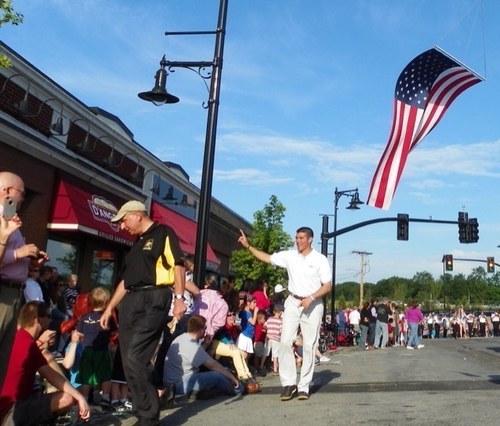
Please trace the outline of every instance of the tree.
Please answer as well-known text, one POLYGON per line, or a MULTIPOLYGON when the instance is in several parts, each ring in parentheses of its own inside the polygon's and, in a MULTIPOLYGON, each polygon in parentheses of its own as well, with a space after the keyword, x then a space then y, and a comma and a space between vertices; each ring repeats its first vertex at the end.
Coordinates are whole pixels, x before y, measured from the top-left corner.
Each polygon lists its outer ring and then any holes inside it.
POLYGON ((457 274, 453 276, 453 280, 451 284, 447 289, 447 294, 449 294, 449 300, 456 305, 462 305, 465 307, 467 301, 468 304, 468 282, 464 274, 457 274))
POLYGON ((477 305, 478 307, 482 305, 486 302, 488 292, 487 285, 487 274, 485 269, 481 266, 474 268, 467 278, 469 284, 469 288, 471 297, 471 304, 477 305))
MULTIPOLYGON (((293 241, 289 234, 285 233, 283 229, 283 220, 286 209, 276 196, 272 195, 263 209, 254 213, 253 231, 250 239, 251 245, 267 253, 272 253, 287 249, 293 246, 293 241)), ((286 286, 287 278, 286 270, 282 268, 276 268, 270 265, 255 259, 254 256, 245 249, 240 249, 232 252, 230 261, 231 267, 236 273, 236 278, 235 283, 237 288, 241 288, 243 280, 247 278, 258 280, 259 279, 265 279, 271 288, 278 284, 286 286)))
POLYGON ((341 297, 336 298, 335 308, 334 311, 336 312, 346 307, 346 301, 342 293, 340 296, 341 297))
POLYGON ((404 303, 406 299, 406 294, 407 286, 404 281, 400 280, 396 282, 395 281, 391 297, 395 301, 399 303, 404 303))
MULTIPOLYGON (((0 0, 0 29, 4 24, 10 23, 13 25, 18 25, 23 22, 23 15, 14 11, 12 4, 12 0, 0 0)), ((0 67, 6 68, 12 66, 8 57, 4 55, 0 55, 0 67)))
POLYGON ((357 298, 359 301, 359 284, 354 282, 344 282, 344 283, 336 285, 336 299, 340 298, 342 296, 344 300, 351 301, 354 305, 354 300, 357 298))
POLYGON ((76 266, 77 254, 76 247, 73 248, 75 249, 68 252, 62 257, 55 258, 58 264, 58 266, 63 270, 59 272, 68 275, 76 271, 76 266))
MULTIPOLYGON (((364 291, 364 300, 370 300, 371 296, 378 297, 388 297, 397 302, 410 301, 414 299, 423 304, 424 310, 432 311, 438 309, 444 304, 443 309, 452 310, 462 306, 467 310, 472 309, 488 309, 500 303, 500 271, 489 277, 484 268, 480 266, 474 269, 467 277, 463 274, 454 274, 446 273, 440 276, 437 280, 427 271, 416 272, 412 279, 394 276, 389 278, 382 279, 375 284, 365 284, 364 291)), ((359 297, 355 296, 359 293, 359 284, 351 282, 336 284, 337 300, 341 295, 348 304, 356 304, 359 297)))

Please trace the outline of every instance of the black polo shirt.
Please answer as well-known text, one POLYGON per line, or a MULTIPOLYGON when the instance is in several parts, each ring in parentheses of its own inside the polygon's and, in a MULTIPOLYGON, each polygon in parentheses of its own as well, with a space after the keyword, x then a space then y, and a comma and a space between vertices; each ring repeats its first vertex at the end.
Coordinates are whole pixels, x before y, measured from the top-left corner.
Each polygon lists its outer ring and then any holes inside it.
POLYGON ((124 281, 125 288, 156 285, 174 285, 174 265, 184 265, 183 258, 183 253, 180 248, 177 236, 173 230, 169 227, 155 222, 145 233, 138 237, 124 261, 124 268, 122 276, 124 281))
POLYGON ((377 320, 380 322, 388 323, 389 319, 389 315, 393 314, 392 313, 391 309, 386 305, 382 303, 377 305, 377 320))

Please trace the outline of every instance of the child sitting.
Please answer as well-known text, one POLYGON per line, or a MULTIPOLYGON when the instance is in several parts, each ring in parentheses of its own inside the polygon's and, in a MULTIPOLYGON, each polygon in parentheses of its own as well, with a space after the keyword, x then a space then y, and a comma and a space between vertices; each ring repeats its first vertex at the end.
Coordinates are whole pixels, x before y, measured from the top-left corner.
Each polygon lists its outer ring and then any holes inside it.
POLYGON ((229 367, 232 371, 234 369, 238 379, 244 384, 254 380, 246 362, 244 353, 236 346, 236 342, 240 333, 241 329, 235 322, 235 316, 233 312, 228 312, 227 316, 226 323, 222 328, 217 331, 212 341, 210 350, 213 355, 218 359, 222 357, 222 365, 225 361, 224 358, 227 358, 231 360, 229 367))

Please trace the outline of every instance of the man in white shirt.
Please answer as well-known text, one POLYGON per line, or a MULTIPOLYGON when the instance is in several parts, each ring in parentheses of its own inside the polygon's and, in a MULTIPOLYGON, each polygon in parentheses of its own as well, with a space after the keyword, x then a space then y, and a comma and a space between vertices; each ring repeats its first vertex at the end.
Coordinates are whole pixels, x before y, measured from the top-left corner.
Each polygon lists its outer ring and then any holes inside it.
POLYGON ((321 298, 332 291, 331 279, 332 275, 329 263, 326 257, 312 248, 313 232, 310 227, 301 227, 296 232, 295 242, 297 250, 280 251, 271 255, 250 245, 244 232, 240 230, 241 235, 237 241, 256 258, 266 263, 286 268, 289 278, 289 283, 288 287, 289 295, 286 300, 282 320, 282 332, 279 353, 279 366, 280 380, 283 387, 283 391, 280 398, 283 402, 292 399, 298 391, 298 400, 309 400, 309 387, 313 377, 315 361, 315 349, 318 343, 320 323, 322 319, 324 308, 321 298), (292 348, 293 342, 300 327, 303 341, 303 358, 299 381, 297 385, 297 369, 292 348))
POLYGON ((353 328, 356 333, 360 332, 360 313, 357 308, 358 307, 353 307, 349 314, 349 324, 353 326, 353 328))
POLYGON ((25 282, 24 295, 25 302, 27 302, 35 300, 44 302, 43 292, 37 280, 40 274, 40 268, 37 266, 29 266, 29 273, 28 277, 25 282))

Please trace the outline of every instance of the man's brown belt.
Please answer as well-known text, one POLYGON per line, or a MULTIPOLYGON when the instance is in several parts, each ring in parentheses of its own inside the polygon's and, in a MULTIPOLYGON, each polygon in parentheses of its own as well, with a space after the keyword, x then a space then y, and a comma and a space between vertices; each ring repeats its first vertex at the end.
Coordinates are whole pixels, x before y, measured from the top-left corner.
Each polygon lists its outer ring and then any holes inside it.
POLYGON ((292 293, 290 295, 294 298, 298 300, 303 300, 307 298, 309 296, 299 296, 292 293))

